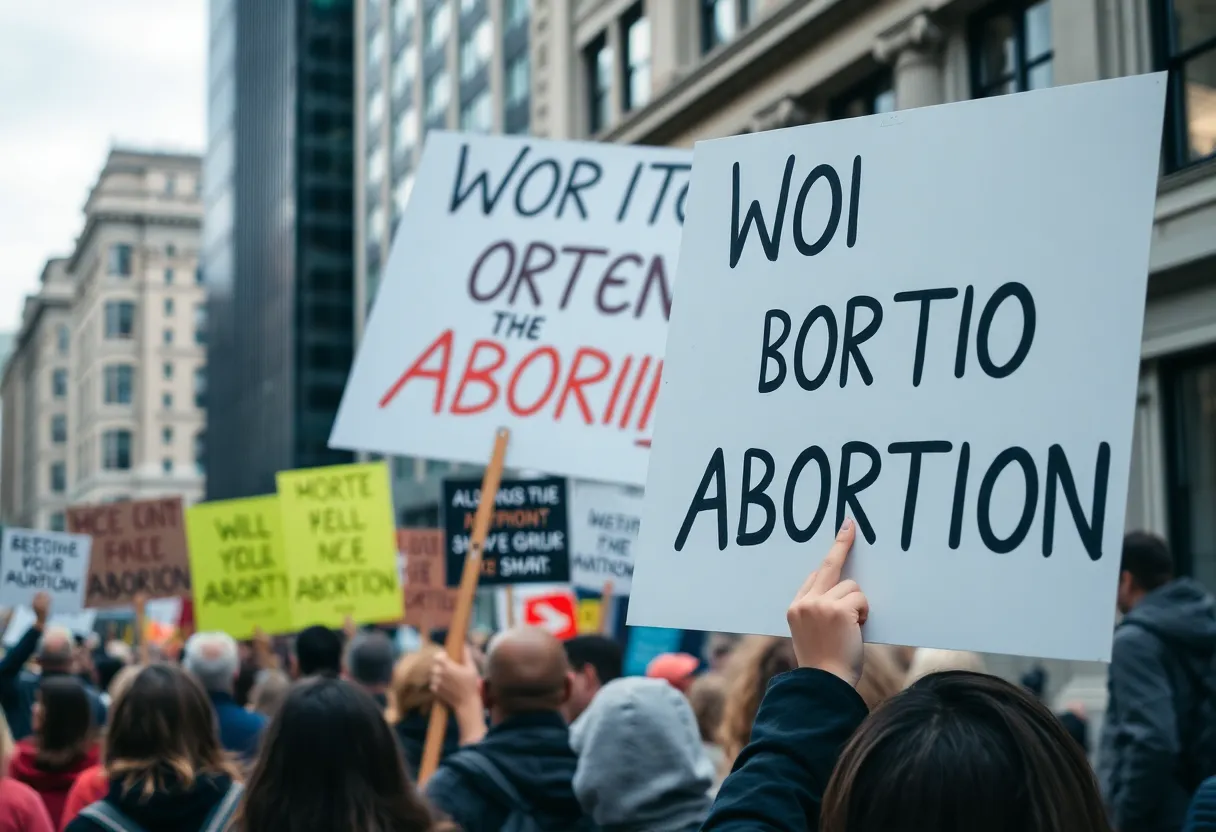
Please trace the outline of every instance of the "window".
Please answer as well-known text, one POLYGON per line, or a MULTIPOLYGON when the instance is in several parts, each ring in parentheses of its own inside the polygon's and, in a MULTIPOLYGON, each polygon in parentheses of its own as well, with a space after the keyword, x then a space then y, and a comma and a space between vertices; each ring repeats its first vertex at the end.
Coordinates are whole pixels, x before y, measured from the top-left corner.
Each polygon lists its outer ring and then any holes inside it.
POLYGON ((516 106, 525 103, 530 96, 530 70, 529 57, 526 52, 511 59, 506 68, 506 100, 507 106, 516 106))
POLYGON ((895 102, 892 73, 888 68, 871 76, 830 102, 829 113, 831 119, 842 119, 890 112, 895 109, 895 102))
POLYGON ((199 304, 195 306, 195 340, 196 344, 203 345, 207 343, 207 326, 208 322, 207 309, 206 304, 199 304))
POLYGON ((51 513, 49 520, 49 527, 51 531, 61 532, 66 530, 65 513, 61 511, 51 513))
POLYGON ((112 244, 108 251, 108 260, 107 273, 110 275, 126 277, 130 276, 132 272, 132 248, 130 244, 112 244))
POLYGON ((442 0, 442 2, 436 3, 425 12, 424 25, 424 41, 426 50, 431 51, 443 48, 446 44, 450 29, 450 10, 448 0, 442 0))
POLYGON ((1216 15, 1211 5, 1203 0, 1160 0, 1150 4, 1154 17, 1155 49, 1159 68, 1169 70, 1165 143, 1166 165, 1172 171, 1216 154, 1216 15))
POLYGON ((172 410, 173 406, 173 395, 167 392, 162 394, 162 408, 165 410, 172 410))
POLYGON ((194 443, 194 450, 196 469, 199 475, 205 474, 205 432, 200 432, 195 436, 194 443))
POLYGON ((371 100, 368 107, 367 116, 368 123, 367 128, 369 134, 374 134, 379 132, 384 121, 385 105, 385 97, 382 95, 374 95, 371 100))
POLYGON ((478 0, 460 0, 461 12, 463 15, 473 11, 476 8, 478 0))
POLYGON ((103 404, 131 404, 133 396, 133 376, 134 370, 131 365, 121 364, 123 365, 109 365, 103 368, 103 404))
POLYGON ((164 301, 164 313, 166 316, 170 316, 174 314, 174 300, 171 298, 165 298, 164 301))
POLYGON ((392 10, 394 31, 399 35, 404 34, 411 24, 414 14, 414 6, 415 0, 395 0, 392 10))
POLYGON ((203 271, 201 265, 195 269, 195 281, 196 285, 204 285, 205 281, 203 271))
POLYGON ((165 362, 162 368, 163 378, 166 380, 170 380, 173 376, 173 372, 174 368, 172 362, 165 362))
POLYGON ((383 30, 378 29, 373 35, 368 43, 367 62, 368 60, 368 75, 373 76, 379 74, 382 61, 384 56, 385 46, 385 34, 383 30))
POLYGON ((173 284, 174 280, 174 268, 164 268, 164 281, 166 285, 173 284))
POLYGON ((102 434, 102 469, 107 470, 129 470, 131 466, 131 432, 127 430, 110 430, 102 434))
POLYGON ((1051 10, 1049 0, 1034 3, 1016 2, 999 4, 973 18, 970 32, 973 98, 1052 87, 1052 56, 1051 10))
POLYGON ((53 398, 60 399, 66 398, 67 392, 67 370, 63 368, 57 368, 52 371, 51 382, 53 398))
POLYGON ((752 16, 752 6, 755 0, 701 0, 701 9, 702 50, 707 53, 716 47, 733 39, 739 31, 748 25, 752 16))
POLYGON ((173 462, 171 458, 164 458, 162 461, 162 470, 164 474, 171 474, 173 469, 173 462))
POLYGON ((168 174, 165 179, 164 192, 166 195, 173 196, 176 190, 176 177, 172 174, 168 174))
POLYGON ((166 328, 163 332, 163 343, 166 345, 172 345, 174 338, 174 334, 172 329, 166 328))
POLYGON ((461 111, 460 126, 461 130, 469 132, 489 132, 493 125, 492 100, 488 90, 483 90, 463 106, 461 111))
POLYGON ((487 17, 483 19, 469 35, 462 39, 460 50, 460 71, 462 80, 468 80, 474 77, 478 71, 487 65, 493 54, 493 33, 491 20, 487 17))
POLYGON ((651 75, 650 70, 651 44, 649 20, 644 14, 640 2, 623 18, 624 68, 624 107, 626 111, 644 106, 648 103, 651 93, 651 75))
POLYGON ((171 243, 166 243, 165 250, 165 254, 167 258, 172 258, 176 256, 176 249, 175 244, 171 243))
POLYGON ((394 143, 396 151, 401 154, 411 155, 418 138, 418 124, 417 115, 413 107, 408 107, 399 114, 394 131, 394 143))
POLYGON ((104 309, 105 319, 105 336, 106 340, 123 339, 130 339, 133 335, 134 313, 134 303, 129 301, 107 301, 104 309))
POLYGON ((368 161, 367 173, 369 186, 369 190, 375 190, 379 188, 384 179, 387 165, 387 155, 383 146, 377 146, 375 150, 370 154, 368 161))
POLYGON ((50 466, 49 474, 50 488, 51 492, 57 494, 63 494, 66 490, 66 466, 64 462, 53 462, 50 466))
POLYGON ((414 176, 411 172, 403 177, 394 188, 393 192, 394 210, 398 217, 402 216, 407 205, 408 201, 414 182, 414 176))
POLYGON ((526 23, 529 17, 529 0, 505 0, 504 5, 504 11, 505 27, 509 29, 526 23))
POLYGON ((71 336, 69 327, 65 324, 59 324, 56 329, 56 340, 57 350, 60 355, 67 355, 70 348, 70 338, 71 336))
POLYGON ((172 445, 174 435, 172 427, 164 427, 162 430, 162 444, 167 445, 172 445))
POLYGON ((425 116, 428 121, 443 118, 446 114, 447 108, 450 101, 451 85, 448 74, 446 70, 440 70, 427 79, 425 95, 425 116))
POLYGON ((417 51, 415 46, 411 43, 403 49, 394 61, 392 79, 392 90, 394 98, 404 94, 413 83, 415 76, 415 69, 417 61, 417 51))
POLYGON ((605 37, 602 33, 585 51, 585 61, 588 73, 589 105, 589 133, 594 134, 606 128, 611 120, 611 88, 613 68, 613 55, 605 37))
POLYGON ((194 393, 195 399, 195 406, 199 408, 204 408, 206 403, 207 382, 206 371, 204 367, 198 367, 195 372, 195 389, 194 393))
POLYGON ((51 417, 50 425, 51 441, 55 444, 62 444, 66 442, 67 438, 67 430, 66 415, 62 414, 56 414, 51 417))

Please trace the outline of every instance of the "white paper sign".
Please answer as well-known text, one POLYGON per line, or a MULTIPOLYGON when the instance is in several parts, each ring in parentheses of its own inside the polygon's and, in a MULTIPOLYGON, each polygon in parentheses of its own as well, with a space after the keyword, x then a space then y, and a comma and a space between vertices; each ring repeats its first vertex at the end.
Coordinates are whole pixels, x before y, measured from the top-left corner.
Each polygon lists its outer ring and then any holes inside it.
POLYGON ((612 582, 612 596, 629 596, 632 580, 634 555, 643 506, 642 493, 637 490, 590 482, 576 481, 571 484, 569 523, 571 554, 571 583, 578 588, 601 592, 607 582, 612 582))
POLYGON ((329 440, 333 447, 485 464, 499 426, 511 428, 508 465, 589 479, 639 485, 644 482, 691 160, 686 150, 432 132, 329 440))
POLYGON ((0 606, 17 606, 30 603, 37 592, 47 592, 51 599, 51 610, 60 613, 75 613, 83 609, 91 544, 91 538, 86 535, 39 531, 6 526, 0 539, 0 606))
MULTIPOLYGON (((48 628, 66 629, 78 636, 85 637, 92 633, 97 612, 93 610, 85 610, 80 612, 67 614, 51 614, 47 623, 48 628)), ((4 633, 3 644, 7 647, 13 647, 37 620, 32 608, 25 606, 19 606, 14 608, 7 628, 4 633)))
POLYGON ((1103 661, 1110 653, 1166 80, 1162 73, 698 143, 695 152, 693 193, 680 256, 681 288, 673 314, 628 624, 786 635, 785 612, 799 586, 822 559, 843 517, 852 516, 860 528, 849 566, 872 604, 865 637, 873 642, 1103 661))

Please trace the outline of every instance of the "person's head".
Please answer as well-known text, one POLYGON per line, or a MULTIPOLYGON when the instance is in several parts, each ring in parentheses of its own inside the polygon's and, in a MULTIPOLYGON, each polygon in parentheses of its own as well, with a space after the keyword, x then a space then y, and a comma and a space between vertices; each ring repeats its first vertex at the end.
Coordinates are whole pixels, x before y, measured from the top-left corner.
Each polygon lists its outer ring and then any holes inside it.
POLYGON ((137 790, 146 797, 173 785, 187 789, 200 775, 233 775, 237 774, 220 745, 214 710, 203 687, 193 675, 176 665, 154 664, 139 669, 125 692, 112 706, 105 750, 105 765, 108 776, 128 792, 137 790))
POLYGON ((388 694, 388 712, 385 716, 394 724, 412 713, 429 714, 434 698, 430 688, 431 669, 441 648, 432 643, 423 644, 417 651, 402 656, 393 669, 391 685, 388 694))
POLYGON ((1118 611, 1124 615, 1129 612, 1149 593, 1175 578, 1173 557, 1164 539, 1148 532, 1134 531, 1125 536, 1123 544, 1117 598, 1118 611))
POLYGON ((55 675, 41 679, 31 715, 31 722, 37 746, 36 763, 40 768, 53 771, 69 768, 85 756, 95 740, 97 728, 92 703, 82 682, 73 676, 55 675))
POLYGON ((342 648, 342 637, 336 632, 323 626, 310 626, 299 633, 296 637, 292 657, 292 675, 297 679, 315 676, 338 677, 341 672, 342 648))
POLYGON ((238 649, 235 640, 224 632, 201 632, 191 636, 185 645, 184 652, 183 667, 197 677, 205 690, 209 692, 232 694, 236 678, 240 669, 238 649))
POLYGON ((487 658, 487 672, 482 684, 483 701, 494 724, 521 713, 560 711, 569 699, 571 686, 566 655, 561 643, 553 635, 538 627, 521 627, 502 632, 491 642, 487 658))
POLYGON ((115 707, 120 699, 126 692, 142 668, 137 665, 129 665, 122 668, 111 680, 107 689, 111 702, 111 708, 115 707))
POLYGON ((44 675, 67 674, 74 672, 76 651, 74 637, 70 630, 58 627, 52 627, 45 631, 39 646, 38 661, 44 675))
POLYGON ((930 829, 946 832, 1110 832, 1093 772, 1084 755, 1051 712, 1020 688, 991 675, 954 671, 927 676, 877 709, 856 731, 839 758, 823 798, 820 832, 911 832, 930 829))
POLYGON ((750 739, 751 731, 761 700, 769 682, 775 676, 798 667, 790 639, 764 636, 750 636, 744 638, 727 663, 725 674, 730 681, 719 740, 725 754, 727 764, 731 764, 750 739))
POLYGON ((711 672, 720 672, 725 668, 730 656, 738 645, 741 637, 735 634, 716 632, 709 634, 705 642, 704 651, 704 658, 711 672))
POLYGON ((906 674, 899 662, 895 647, 866 643, 863 647, 864 660, 862 677, 856 689, 871 710, 903 688, 906 674))
POLYGON ((271 719, 276 714, 287 694, 291 684, 290 677, 282 671, 273 669, 258 671, 249 697, 248 708, 271 719))
POLYGON ((903 687, 907 688, 930 674, 951 671, 968 671, 974 673, 983 673, 987 669, 982 656, 974 652, 926 648, 921 648, 916 651, 904 681, 903 687))
POLYGON ((705 750, 692 708, 684 695, 664 680, 629 677, 607 683, 570 729, 570 746, 579 758, 572 785, 581 806, 600 828, 681 829, 698 826, 708 814, 714 767, 705 750))
POLYGON ((725 706, 727 688, 725 678, 719 673, 710 672, 699 677, 694 681, 688 693, 689 703, 695 716, 702 741, 713 744, 717 743, 725 706))
POLYGON ((622 675, 623 653, 619 644, 612 639, 601 635, 581 635, 563 642, 572 674, 571 695, 565 709, 568 721, 573 721, 585 710, 602 686, 622 675))
POLYGON ((667 653, 655 657, 647 666, 645 675, 649 678, 662 680, 667 682, 682 693, 686 693, 693 683, 695 674, 701 663, 696 657, 686 653, 667 653))
POLYGON ((251 775, 235 827, 242 832, 258 832, 332 829, 363 830, 432 830, 435 825, 430 812, 411 783, 393 733, 373 699, 354 685, 335 679, 321 677, 305 680, 292 688, 264 735, 261 753, 251 775))
POLYGON ((392 642, 384 633, 377 631, 365 631, 355 636, 347 646, 344 662, 344 677, 362 687, 370 693, 379 693, 385 691, 391 683, 395 656, 392 642))

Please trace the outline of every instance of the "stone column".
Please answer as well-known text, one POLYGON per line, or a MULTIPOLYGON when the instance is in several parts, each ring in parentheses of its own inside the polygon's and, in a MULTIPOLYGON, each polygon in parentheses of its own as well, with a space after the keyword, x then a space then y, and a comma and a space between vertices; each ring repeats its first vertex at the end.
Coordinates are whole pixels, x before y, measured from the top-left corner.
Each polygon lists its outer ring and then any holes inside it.
POLYGON ((943 103, 945 99, 942 57, 942 33, 925 12, 920 12, 880 35, 873 49, 873 55, 879 62, 893 65, 895 100, 897 109, 908 109, 943 103))

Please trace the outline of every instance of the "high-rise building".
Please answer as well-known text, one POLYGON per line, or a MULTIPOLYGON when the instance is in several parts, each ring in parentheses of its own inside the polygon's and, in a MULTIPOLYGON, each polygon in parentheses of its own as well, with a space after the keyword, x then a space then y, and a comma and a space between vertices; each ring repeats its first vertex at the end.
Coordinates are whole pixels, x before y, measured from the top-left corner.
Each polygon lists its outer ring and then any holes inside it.
MULTIPOLYGON (((355 282, 357 326, 360 332, 376 293, 392 239, 410 193, 428 129, 519 134, 529 131, 531 90, 529 32, 530 0, 358 0, 355 68, 357 77, 355 233, 355 282)), ((453 469, 445 461, 397 458, 393 462, 394 495, 401 521, 409 525, 438 523, 439 478, 453 469)))
POLYGON ((328 449, 327 441, 351 362, 354 334, 354 9, 354 0, 290 0, 280 3, 209 1, 208 138, 204 174, 204 237, 202 261, 212 328, 208 348, 212 374, 207 398, 210 429, 206 450, 208 500, 273 492, 277 470, 349 462, 351 454, 328 449))

